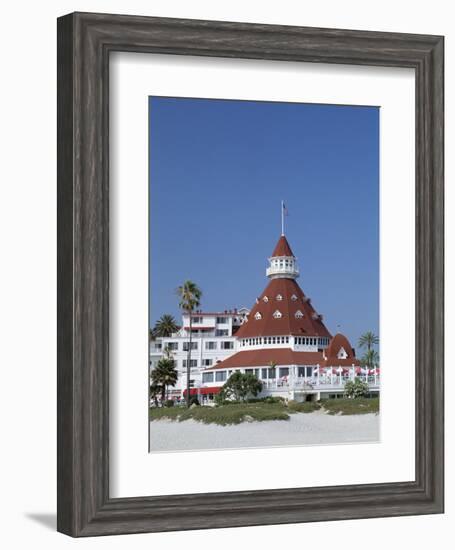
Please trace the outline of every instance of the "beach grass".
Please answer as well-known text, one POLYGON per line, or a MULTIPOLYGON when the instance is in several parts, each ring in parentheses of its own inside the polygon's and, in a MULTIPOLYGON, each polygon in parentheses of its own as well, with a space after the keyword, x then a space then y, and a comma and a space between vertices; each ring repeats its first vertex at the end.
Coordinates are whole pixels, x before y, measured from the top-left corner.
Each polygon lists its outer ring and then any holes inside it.
POLYGON ((203 407, 199 406, 188 408, 183 407, 161 408, 150 408, 150 420, 155 420, 166 419, 180 421, 180 422, 191 419, 207 424, 230 425, 239 424, 243 422, 278 420, 289 420, 289 412, 286 406, 280 403, 241 403, 237 404, 222 405, 215 407, 203 407))
POLYGON ((363 398, 349 399, 345 398, 333 399, 328 399, 321 402, 321 406, 328 414, 333 415, 339 414, 344 415, 350 415, 379 413, 379 397, 373 398, 363 398))
POLYGON ((311 413, 320 410, 321 406, 320 402, 303 402, 289 401, 287 407, 290 413, 311 413))
POLYGON ((379 398, 364 398, 350 399, 340 398, 326 400, 318 402, 302 402, 290 401, 286 403, 282 401, 272 402, 268 401, 240 402, 224 404, 215 407, 195 406, 188 408, 182 406, 174 407, 150 408, 150 421, 165 419, 181 422, 191 419, 205 424, 234 425, 246 422, 277 420, 289 420, 290 414, 305 413, 310 413, 321 410, 330 415, 350 415, 374 413, 379 413, 379 398))

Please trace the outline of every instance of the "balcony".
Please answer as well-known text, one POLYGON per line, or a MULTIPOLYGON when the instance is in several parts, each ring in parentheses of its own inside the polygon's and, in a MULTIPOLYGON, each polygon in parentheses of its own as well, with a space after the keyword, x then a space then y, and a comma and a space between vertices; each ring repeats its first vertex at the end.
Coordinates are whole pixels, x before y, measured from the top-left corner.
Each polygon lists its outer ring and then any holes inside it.
MULTIPOLYGON (((331 376, 326 377, 322 377, 305 378, 305 377, 282 379, 262 380, 263 390, 292 391, 299 390, 304 391, 337 390, 339 391, 343 389, 347 381, 352 379, 349 377, 331 376)), ((378 391, 380 387, 380 375, 375 376, 357 376, 357 378, 368 384, 370 390, 374 391, 378 391)))
POLYGON ((285 277, 290 276, 293 278, 299 277, 299 270, 296 266, 292 267, 288 266, 271 266, 266 269, 266 276, 269 277, 273 276, 278 277, 285 277))

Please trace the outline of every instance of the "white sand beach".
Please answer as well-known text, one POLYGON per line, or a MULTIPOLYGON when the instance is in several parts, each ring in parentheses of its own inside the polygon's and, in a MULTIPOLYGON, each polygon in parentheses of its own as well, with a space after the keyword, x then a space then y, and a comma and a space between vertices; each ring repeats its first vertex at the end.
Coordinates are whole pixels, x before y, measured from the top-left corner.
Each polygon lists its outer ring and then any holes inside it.
POLYGON ((247 422, 238 425, 228 426, 221 426, 213 424, 205 424, 192 420, 177 422, 169 420, 150 421, 150 452, 164 452, 168 451, 243 448, 279 446, 358 443, 379 441, 379 415, 372 414, 341 416, 332 416, 320 411, 312 413, 292 414, 289 420, 283 421, 247 422))

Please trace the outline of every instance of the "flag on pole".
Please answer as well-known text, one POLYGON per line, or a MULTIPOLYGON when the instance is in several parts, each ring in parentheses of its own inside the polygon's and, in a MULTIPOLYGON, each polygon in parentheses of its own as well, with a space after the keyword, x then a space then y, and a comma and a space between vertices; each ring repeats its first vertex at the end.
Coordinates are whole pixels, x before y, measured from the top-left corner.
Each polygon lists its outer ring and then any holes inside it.
POLYGON ((281 233, 284 237, 284 217, 289 215, 286 207, 284 201, 280 201, 282 202, 281 222, 281 229, 282 229, 281 233))

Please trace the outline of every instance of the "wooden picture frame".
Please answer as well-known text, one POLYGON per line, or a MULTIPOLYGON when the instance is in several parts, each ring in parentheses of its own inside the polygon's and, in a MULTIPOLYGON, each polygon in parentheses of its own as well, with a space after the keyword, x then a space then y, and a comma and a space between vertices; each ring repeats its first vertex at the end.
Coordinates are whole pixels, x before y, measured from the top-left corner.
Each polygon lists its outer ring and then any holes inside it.
POLYGON ((443 512, 443 345, 443 37, 435 36, 205 21, 83 13, 74 13, 58 19, 58 531, 73 536, 85 536, 258 525, 438 513, 443 512), (416 353, 415 418, 416 426, 415 481, 394 483, 125 498, 109 498, 109 211, 108 112, 109 90, 109 53, 115 51, 126 51, 290 61, 368 65, 412 68, 416 72, 416 353))

